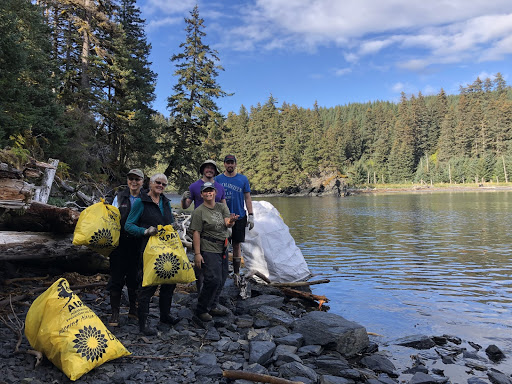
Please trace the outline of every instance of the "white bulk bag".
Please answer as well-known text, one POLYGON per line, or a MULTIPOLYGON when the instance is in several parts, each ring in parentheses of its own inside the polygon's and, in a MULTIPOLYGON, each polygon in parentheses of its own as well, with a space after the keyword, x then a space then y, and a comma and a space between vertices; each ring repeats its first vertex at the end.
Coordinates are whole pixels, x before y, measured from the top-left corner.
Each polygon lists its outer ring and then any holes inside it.
POLYGON ((255 225, 252 230, 246 229, 246 234, 245 241, 242 245, 243 255, 245 266, 249 271, 257 271, 263 274, 273 282, 292 282, 303 281, 310 277, 311 275, 301 250, 297 247, 287 225, 285 224, 278 211, 272 204, 266 201, 252 201, 254 215, 255 225))

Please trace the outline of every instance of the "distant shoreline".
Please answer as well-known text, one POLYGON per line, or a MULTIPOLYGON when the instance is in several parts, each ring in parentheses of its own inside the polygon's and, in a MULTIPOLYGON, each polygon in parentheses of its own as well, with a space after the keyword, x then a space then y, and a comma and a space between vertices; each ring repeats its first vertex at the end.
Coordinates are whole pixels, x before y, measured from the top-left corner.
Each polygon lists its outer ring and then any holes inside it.
MULTIPOLYGON (((391 187, 359 188, 347 188, 348 195, 339 197, 350 197, 351 195, 368 194, 399 193, 417 193, 440 192, 483 192, 506 191, 512 191, 512 185, 494 185, 487 183, 480 186, 473 184, 468 185, 458 184, 454 184, 436 185, 432 186, 428 185, 398 186, 391 187)), ((304 191, 296 193, 263 193, 251 194, 253 198, 276 197, 320 197, 337 195, 333 189, 321 192, 317 191, 308 192, 304 191)), ((178 199, 182 196, 175 192, 167 192, 166 195, 171 198, 178 199)))
MULTIPOLYGON (((447 184, 441 186, 437 185, 431 186, 427 185, 419 186, 420 185, 408 186, 382 187, 368 188, 347 188, 348 198, 350 195, 369 194, 398 193, 417 193, 440 192, 479 192, 512 191, 512 185, 498 185, 486 184, 479 186, 475 184, 471 185, 460 185, 462 184, 452 185, 447 184)), ((314 197, 330 196, 337 195, 333 189, 321 192, 317 191, 307 192, 301 192, 289 194, 285 193, 271 193, 253 194, 252 196, 256 198, 265 197, 305 197, 309 196, 314 197)))

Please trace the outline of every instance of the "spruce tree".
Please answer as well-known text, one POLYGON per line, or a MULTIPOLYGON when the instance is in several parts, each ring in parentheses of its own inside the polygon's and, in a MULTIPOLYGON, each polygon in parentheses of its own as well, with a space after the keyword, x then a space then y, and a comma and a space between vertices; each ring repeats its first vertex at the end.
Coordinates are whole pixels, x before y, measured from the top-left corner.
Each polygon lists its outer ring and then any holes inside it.
POLYGON ((155 89, 156 75, 150 68, 149 56, 151 47, 147 40, 144 30, 145 21, 141 17, 135 0, 121 0, 114 18, 120 26, 119 30, 115 31, 112 41, 112 59, 109 66, 109 93, 105 99, 104 117, 108 125, 106 128, 109 132, 108 139, 112 149, 112 161, 120 174, 124 174, 130 167, 141 167, 153 163, 153 155, 157 152, 156 140, 158 136, 158 126, 152 117, 155 112, 151 106, 155 96, 155 89))
POLYGON ((217 82, 218 72, 224 69, 216 63, 219 61, 218 53, 203 42, 206 35, 204 31, 204 21, 199 15, 199 10, 197 4, 190 13, 191 18, 185 18, 186 28, 186 41, 180 44, 181 52, 172 56, 171 61, 175 64, 176 70, 174 74, 177 78, 177 82, 173 87, 173 94, 168 99, 168 107, 172 124, 165 136, 163 152, 167 154, 165 158, 168 165, 165 171, 166 176, 171 176, 177 187, 182 190, 192 182, 196 176, 197 170, 207 155, 204 145, 212 126, 220 117, 219 109, 216 103, 217 98, 228 96, 221 88, 217 82))
POLYGON ((64 136, 58 120, 63 109, 58 105, 54 90, 58 86, 57 79, 57 69, 51 55, 50 30, 44 23, 40 7, 27 0, 3 0, 0 4, 0 90, 0 145, 5 146, 9 141, 11 136, 28 135, 37 138, 39 146, 46 150, 47 155, 52 155, 59 146, 63 144, 64 136))

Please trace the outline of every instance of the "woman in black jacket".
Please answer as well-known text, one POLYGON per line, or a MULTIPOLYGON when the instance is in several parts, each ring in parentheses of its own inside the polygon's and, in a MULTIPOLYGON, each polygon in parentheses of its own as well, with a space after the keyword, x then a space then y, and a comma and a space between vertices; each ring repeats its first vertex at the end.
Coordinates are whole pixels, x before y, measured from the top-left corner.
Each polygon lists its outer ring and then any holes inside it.
POLYGON ((110 278, 108 286, 110 293, 110 301, 112 314, 109 320, 109 325, 114 327, 119 326, 119 314, 122 291, 125 283, 128 289, 128 295, 130 306, 128 315, 133 318, 137 318, 136 290, 137 288, 137 270, 139 257, 140 239, 130 235, 124 229, 124 225, 130 212, 131 208, 135 201, 140 199, 144 175, 140 169, 131 169, 127 175, 127 188, 117 194, 111 204, 119 209, 121 216, 121 229, 119 245, 110 255, 109 259, 110 263, 110 278))

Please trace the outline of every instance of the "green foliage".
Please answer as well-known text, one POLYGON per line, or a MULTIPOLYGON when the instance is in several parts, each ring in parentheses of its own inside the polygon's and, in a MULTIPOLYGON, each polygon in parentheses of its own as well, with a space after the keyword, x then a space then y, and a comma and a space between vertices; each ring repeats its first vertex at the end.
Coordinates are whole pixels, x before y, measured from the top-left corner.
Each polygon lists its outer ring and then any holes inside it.
POLYGON ((173 88, 173 93, 168 99, 168 107, 170 111, 171 125, 164 134, 164 149, 166 154, 165 159, 168 165, 164 173, 173 179, 180 190, 185 189, 196 177, 196 170, 208 155, 217 155, 218 148, 207 136, 213 131, 214 135, 221 119, 218 107, 215 100, 220 97, 228 96, 217 83, 216 79, 223 68, 216 64, 219 60, 218 53, 203 42, 206 35, 204 31, 204 21, 199 15, 197 4, 190 13, 191 18, 185 18, 186 28, 186 41, 180 44, 181 53, 172 55, 171 60, 175 64, 177 81, 173 88))
POLYGON ((380 102, 321 108, 316 103, 310 110, 283 103, 282 108, 270 108, 275 102, 272 96, 266 104, 241 110, 240 115, 230 113, 223 128, 223 153, 235 152, 244 172, 249 178, 254 189, 261 192, 284 191, 297 186, 306 186, 309 178, 333 174, 346 168, 352 183, 409 183, 413 182, 434 183, 438 182, 471 183, 498 179, 505 182, 505 170, 511 169, 512 143, 512 92, 498 73, 495 80, 476 81, 462 89, 460 96, 447 96, 442 89, 438 95, 425 97, 421 93, 408 99, 404 93, 399 104, 380 102))

